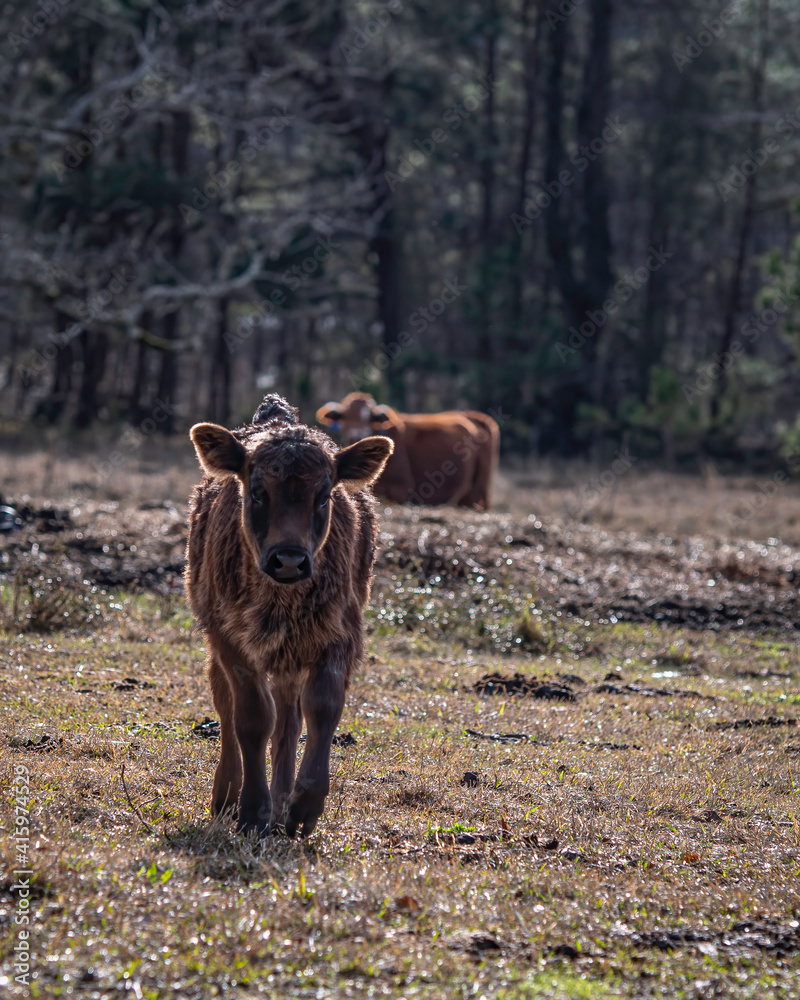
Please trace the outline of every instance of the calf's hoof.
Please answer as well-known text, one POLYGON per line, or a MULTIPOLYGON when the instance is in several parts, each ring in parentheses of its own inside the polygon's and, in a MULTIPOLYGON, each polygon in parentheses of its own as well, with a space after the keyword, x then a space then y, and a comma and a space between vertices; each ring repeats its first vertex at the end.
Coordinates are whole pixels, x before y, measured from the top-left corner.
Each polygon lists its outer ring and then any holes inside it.
POLYGON ((308 837, 314 830, 318 820, 322 814, 324 806, 324 797, 320 798, 305 793, 290 802, 284 825, 287 835, 293 839, 299 829, 302 838, 308 837))
POLYGON ((271 830, 271 804, 268 802, 260 806, 248 808, 240 805, 238 819, 236 827, 237 831, 246 835, 254 830, 259 838, 266 836, 271 830))
POLYGON ((212 800, 210 808, 210 813, 212 817, 225 816, 230 816, 235 817, 238 812, 238 803, 229 801, 225 798, 220 800, 212 800))

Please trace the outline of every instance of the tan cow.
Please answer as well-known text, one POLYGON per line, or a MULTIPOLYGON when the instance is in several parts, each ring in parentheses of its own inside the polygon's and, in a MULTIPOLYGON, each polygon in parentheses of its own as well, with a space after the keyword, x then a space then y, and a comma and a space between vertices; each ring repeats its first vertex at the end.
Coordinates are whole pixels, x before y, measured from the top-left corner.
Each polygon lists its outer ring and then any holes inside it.
POLYGON ((342 432, 345 443, 351 443, 373 434, 385 435, 393 440, 395 449, 374 489, 379 496, 391 502, 409 502, 426 505, 447 504, 488 510, 499 457, 499 428, 493 417, 473 411, 451 411, 435 414, 402 414, 385 405, 378 405, 371 396, 361 393, 351 393, 341 403, 329 402, 317 411, 317 422, 342 432))

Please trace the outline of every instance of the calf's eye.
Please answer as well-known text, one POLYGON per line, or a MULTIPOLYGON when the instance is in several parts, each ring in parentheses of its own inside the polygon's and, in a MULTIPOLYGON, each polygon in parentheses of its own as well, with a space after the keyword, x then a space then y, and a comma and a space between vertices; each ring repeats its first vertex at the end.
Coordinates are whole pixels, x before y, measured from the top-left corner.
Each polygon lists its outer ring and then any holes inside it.
POLYGON ((326 497, 325 499, 321 501, 319 505, 319 509, 324 509, 329 502, 330 497, 326 497))
POLYGON ((258 494, 254 492, 251 492, 251 502, 256 506, 260 506, 263 504, 264 498, 263 494, 258 494))

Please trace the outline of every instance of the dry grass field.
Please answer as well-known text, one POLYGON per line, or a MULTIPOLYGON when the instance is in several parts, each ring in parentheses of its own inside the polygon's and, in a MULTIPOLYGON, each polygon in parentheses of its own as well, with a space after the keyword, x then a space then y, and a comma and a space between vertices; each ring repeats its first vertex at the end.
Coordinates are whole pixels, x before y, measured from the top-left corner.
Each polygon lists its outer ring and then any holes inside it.
POLYGON ((87 488, 86 461, 56 453, 7 456, 0 463, 0 492, 24 513, 25 527, 0 539, 0 682, 5 710, 0 736, 2 854, 0 983, 14 991, 15 914, 13 781, 23 768, 30 778, 30 995, 105 998, 126 990, 136 997, 373 997, 410 998, 800 997, 800 671, 798 581, 800 577, 800 489, 789 484, 754 506, 769 477, 730 480, 712 472, 694 480, 635 468, 588 501, 584 487, 603 470, 545 467, 505 474, 497 511, 484 515, 444 510, 387 509, 369 623, 369 656, 351 689, 332 763, 332 789, 325 815, 309 841, 245 840, 208 816, 210 786, 219 746, 200 643, 179 585, 186 494, 196 475, 187 447, 166 458, 142 450, 99 487, 87 488))

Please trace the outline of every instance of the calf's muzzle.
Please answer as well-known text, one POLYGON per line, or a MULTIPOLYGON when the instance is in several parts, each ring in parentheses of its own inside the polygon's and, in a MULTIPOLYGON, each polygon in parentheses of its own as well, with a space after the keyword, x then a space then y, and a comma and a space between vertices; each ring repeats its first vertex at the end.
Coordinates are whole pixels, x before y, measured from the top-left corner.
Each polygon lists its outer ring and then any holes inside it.
POLYGON ((299 547, 281 546, 273 546, 265 555, 262 561, 262 570, 275 581, 282 583, 294 583, 310 578, 313 572, 313 558, 309 552, 299 547))

